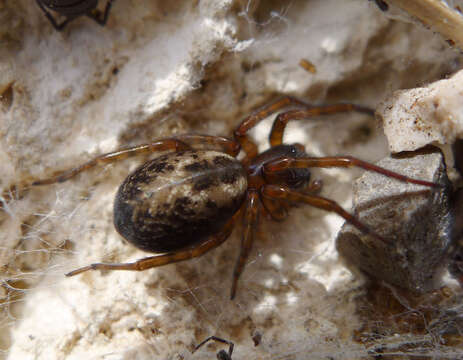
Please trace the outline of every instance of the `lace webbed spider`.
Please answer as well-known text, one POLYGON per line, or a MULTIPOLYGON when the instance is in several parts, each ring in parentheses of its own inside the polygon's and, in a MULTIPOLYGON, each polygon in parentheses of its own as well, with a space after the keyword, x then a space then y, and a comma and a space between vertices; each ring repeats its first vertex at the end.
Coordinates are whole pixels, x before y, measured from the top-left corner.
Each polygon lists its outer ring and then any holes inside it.
POLYGON ((198 135, 182 135, 101 155, 79 166, 46 179, 35 181, 32 185, 43 185, 65 181, 90 168, 143 153, 162 151, 166 153, 147 162, 128 176, 119 188, 114 205, 114 224, 117 231, 129 242, 140 249, 158 254, 128 263, 96 263, 68 272, 66 276, 73 276, 89 270, 130 270, 139 271, 197 257, 222 244, 229 236, 239 218, 244 222, 240 253, 234 269, 231 291, 231 300, 235 296, 239 277, 243 270, 254 241, 254 230, 258 222, 259 214, 263 213, 278 221, 285 219, 291 204, 302 203, 336 213, 363 232, 371 235, 382 241, 387 241, 332 200, 317 195, 321 185, 316 181, 310 182, 310 168, 358 167, 406 182, 432 187, 440 186, 431 182, 413 179, 350 156, 310 157, 301 144, 283 144, 283 134, 288 121, 306 119, 314 116, 354 111, 374 115, 371 109, 352 104, 339 104, 314 106, 292 97, 284 97, 264 107, 244 119, 235 130, 232 139, 218 136, 198 135), (259 154, 256 145, 246 133, 263 119, 289 106, 297 108, 279 114, 274 121, 269 137, 271 148, 259 154), (236 157, 242 149, 245 155, 240 161, 236 157))
POLYGON ((37 3, 54 28, 58 31, 63 30, 68 23, 78 17, 85 15, 91 18, 100 25, 103 26, 106 24, 113 0, 107 0, 106 6, 104 11, 102 14, 97 8, 98 0, 36 0, 37 3), (53 11, 60 15, 64 16, 66 18, 59 24, 52 15, 49 10, 53 11))

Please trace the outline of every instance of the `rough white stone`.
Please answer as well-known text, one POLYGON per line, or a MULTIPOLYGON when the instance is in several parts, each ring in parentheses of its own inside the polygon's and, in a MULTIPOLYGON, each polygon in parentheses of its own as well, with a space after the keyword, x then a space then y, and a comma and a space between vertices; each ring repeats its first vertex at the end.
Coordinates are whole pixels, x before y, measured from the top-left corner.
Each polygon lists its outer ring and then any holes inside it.
POLYGON ((384 131, 388 141, 391 152, 409 151, 417 149, 431 143, 442 144, 450 144, 463 136, 463 71, 460 71, 450 78, 435 82, 425 87, 397 91, 377 108, 377 114, 383 120, 384 131))

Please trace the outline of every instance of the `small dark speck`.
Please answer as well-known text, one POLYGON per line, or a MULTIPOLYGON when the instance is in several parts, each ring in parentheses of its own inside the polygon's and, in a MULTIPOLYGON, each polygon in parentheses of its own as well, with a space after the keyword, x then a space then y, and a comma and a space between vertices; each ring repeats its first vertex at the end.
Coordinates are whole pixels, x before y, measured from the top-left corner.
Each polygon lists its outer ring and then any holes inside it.
POLYGON ((253 334, 252 339, 254 343, 254 346, 257 346, 261 343, 262 339, 262 334, 259 332, 257 331, 253 334))

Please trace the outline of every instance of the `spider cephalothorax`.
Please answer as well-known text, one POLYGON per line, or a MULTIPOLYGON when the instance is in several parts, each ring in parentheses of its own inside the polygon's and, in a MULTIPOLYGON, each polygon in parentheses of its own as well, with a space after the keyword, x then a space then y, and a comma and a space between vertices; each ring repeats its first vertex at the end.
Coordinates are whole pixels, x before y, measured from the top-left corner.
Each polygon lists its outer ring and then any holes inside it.
POLYGON ((304 119, 317 115, 355 111, 372 114, 370 109, 351 104, 313 106, 291 97, 285 97, 263 108, 243 120, 234 132, 234 139, 216 136, 200 135, 182 135, 101 155, 86 163, 47 179, 35 181, 32 185, 43 185, 64 181, 92 167, 141 153, 163 151, 168 152, 147 162, 130 174, 119 188, 114 205, 114 221, 117 231, 127 240, 140 249, 160 254, 141 259, 132 263, 95 263, 70 272, 69 277, 91 269, 124 270, 143 270, 199 256, 223 243, 229 236, 237 220, 242 217, 243 231, 240 253, 233 274, 231 298, 235 297, 237 284, 252 246, 259 213, 263 211, 275 220, 282 220, 287 216, 290 204, 303 203, 338 214, 365 233, 369 233, 383 241, 387 241, 341 207, 336 202, 317 195, 321 185, 317 182, 310 182, 310 167, 349 167, 356 166, 407 182, 433 187, 438 185, 431 182, 413 179, 349 156, 311 158, 300 144, 283 144, 283 133, 288 121, 304 119), (256 145, 247 137, 247 132, 263 119, 287 106, 297 106, 298 109, 281 113, 276 117, 269 137, 271 148, 259 154, 256 145), (240 161, 235 157, 244 150, 244 156, 240 161))

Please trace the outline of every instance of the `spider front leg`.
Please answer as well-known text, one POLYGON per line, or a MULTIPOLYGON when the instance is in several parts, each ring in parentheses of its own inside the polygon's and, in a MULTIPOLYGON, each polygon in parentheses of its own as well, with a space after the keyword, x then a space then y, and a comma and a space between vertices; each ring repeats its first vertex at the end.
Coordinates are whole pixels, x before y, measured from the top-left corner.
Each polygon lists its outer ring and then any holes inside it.
POLYGON ((199 244, 196 244, 191 247, 184 249, 167 253, 144 258, 138 260, 134 262, 126 263, 94 263, 89 265, 72 271, 66 274, 68 277, 77 275, 90 270, 118 270, 139 271, 143 271, 148 269, 186 260, 200 256, 222 244, 229 236, 233 230, 233 226, 240 212, 238 211, 227 223, 221 232, 213 236, 199 244))
POLYGON ((375 111, 366 107, 348 103, 341 103, 339 104, 323 105, 319 106, 305 105, 306 109, 287 111, 278 115, 273 123, 269 139, 271 146, 277 146, 283 144, 283 139, 284 131, 289 120, 301 120, 316 116, 351 112, 356 111, 354 112, 364 113, 373 116, 375 111))
POLYGON ((243 163, 249 163, 250 159, 255 158, 259 152, 254 142, 252 142, 247 134, 247 132, 261 121, 273 114, 289 106, 295 106, 310 107, 310 105, 301 100, 290 96, 286 96, 271 103, 263 107, 244 119, 234 131, 234 138, 238 141, 245 152, 247 156, 243 159, 243 163))
POLYGON ((290 111, 278 115, 273 125, 271 133, 269 138, 271 146, 281 145, 283 136, 286 125, 289 120, 297 120, 320 115, 342 113, 355 111, 373 116, 375 111, 369 108, 349 103, 345 103, 319 106, 313 105, 291 96, 286 96, 270 104, 265 106, 244 119, 234 131, 234 136, 241 145, 248 158, 254 158, 257 154, 257 148, 246 134, 250 129, 254 127, 260 122, 269 116, 285 108, 292 106, 300 107, 303 109, 290 111))
POLYGON ((258 208, 259 204, 258 193, 254 191, 249 191, 244 206, 243 229, 243 233, 241 242, 240 253, 234 268, 230 300, 233 300, 235 296, 239 278, 245 266, 245 264, 253 245, 255 229, 258 221, 258 208))
POLYGON ((336 157, 322 157, 318 158, 314 157, 294 158, 281 158, 270 162, 264 165, 264 173, 274 174, 290 168, 306 168, 315 167, 319 168, 342 167, 346 168, 351 167, 359 167, 369 171, 376 172, 388 177, 396 179, 403 182, 411 183, 431 187, 440 187, 443 185, 427 181, 411 178, 375 165, 371 163, 349 156, 340 156, 336 157))

